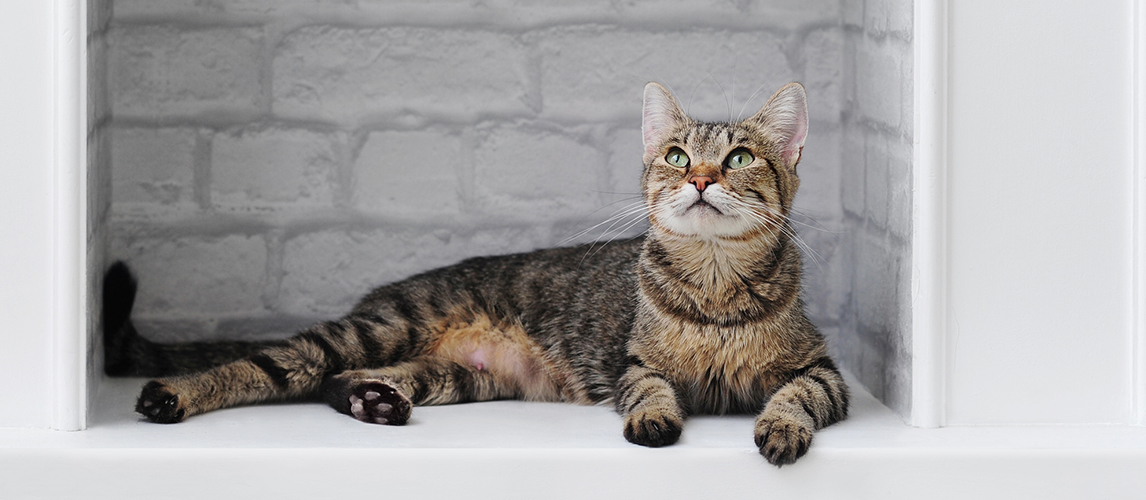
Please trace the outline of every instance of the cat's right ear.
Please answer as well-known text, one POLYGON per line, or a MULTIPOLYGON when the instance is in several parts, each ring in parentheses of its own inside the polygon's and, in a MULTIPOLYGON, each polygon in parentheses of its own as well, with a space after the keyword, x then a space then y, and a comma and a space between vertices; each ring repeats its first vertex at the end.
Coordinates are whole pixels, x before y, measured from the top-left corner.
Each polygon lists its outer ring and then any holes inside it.
POLYGON ((672 94, 666 88, 655 82, 649 82, 644 88, 642 129, 644 148, 644 161, 647 165, 652 157, 660 153, 660 148, 667 136, 675 130, 687 119, 684 113, 680 108, 672 94))

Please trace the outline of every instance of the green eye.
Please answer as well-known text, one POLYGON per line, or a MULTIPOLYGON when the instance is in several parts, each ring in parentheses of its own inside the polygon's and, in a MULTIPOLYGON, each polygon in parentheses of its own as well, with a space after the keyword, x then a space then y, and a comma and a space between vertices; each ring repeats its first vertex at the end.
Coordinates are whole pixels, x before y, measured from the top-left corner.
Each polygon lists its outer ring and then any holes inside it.
POLYGON ((747 166, 753 162, 755 158, 746 148, 739 148, 735 150, 726 158, 725 163, 726 167, 733 169, 738 169, 747 166))
POLYGON ((689 164, 689 159, 686 153, 679 148, 672 148, 665 157, 666 162, 676 167, 683 168, 687 167, 689 164))

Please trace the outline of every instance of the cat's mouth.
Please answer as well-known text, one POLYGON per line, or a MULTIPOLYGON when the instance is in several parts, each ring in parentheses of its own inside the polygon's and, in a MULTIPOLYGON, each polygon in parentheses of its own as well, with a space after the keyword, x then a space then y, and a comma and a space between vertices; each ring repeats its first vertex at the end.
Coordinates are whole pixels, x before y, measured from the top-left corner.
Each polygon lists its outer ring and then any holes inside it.
POLYGON ((710 214, 715 215, 725 215, 723 211, 701 198, 686 209, 686 213, 692 212, 698 215, 710 214))

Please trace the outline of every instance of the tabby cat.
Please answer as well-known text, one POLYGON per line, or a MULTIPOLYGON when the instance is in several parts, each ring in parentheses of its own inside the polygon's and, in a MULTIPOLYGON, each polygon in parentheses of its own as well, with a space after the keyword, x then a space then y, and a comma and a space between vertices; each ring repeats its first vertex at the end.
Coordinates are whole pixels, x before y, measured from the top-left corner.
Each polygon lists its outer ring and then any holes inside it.
POLYGON ((135 410, 151 422, 174 423, 210 410, 257 402, 321 397, 338 411, 368 423, 403 425, 415 406, 511 398, 613 405, 624 418, 623 435, 632 443, 655 447, 676 443, 688 414, 758 413, 754 433, 759 452, 773 465, 791 464, 807 452, 814 431, 847 417, 848 391, 819 331, 807 320, 801 296, 801 259, 788 217, 799 182, 796 173, 808 127, 805 90, 796 82, 781 88, 754 117, 735 123, 706 123, 687 118, 668 89, 650 82, 644 90, 642 191, 651 229, 643 236, 590 251, 585 246, 542 250, 523 254, 474 258, 375 289, 341 319, 315 325, 284 341, 158 344, 137 335, 129 317, 137 285, 123 263, 112 266, 104 283, 107 372, 112 375, 163 376, 144 385, 135 410))

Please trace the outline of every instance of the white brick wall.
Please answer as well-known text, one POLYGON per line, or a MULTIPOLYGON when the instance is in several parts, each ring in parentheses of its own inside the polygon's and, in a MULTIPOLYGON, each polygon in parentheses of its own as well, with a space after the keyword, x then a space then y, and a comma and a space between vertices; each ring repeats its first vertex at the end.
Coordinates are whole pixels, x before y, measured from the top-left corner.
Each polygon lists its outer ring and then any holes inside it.
POLYGON ((341 159, 342 141, 339 134, 297 129, 259 127, 225 131, 214 135, 211 146, 210 191, 212 205, 224 210, 267 210, 276 207, 286 207, 292 210, 301 210, 332 207, 340 193, 336 192, 338 170, 341 159))
POLYGON ((753 114, 783 83, 802 80, 809 92, 811 131, 800 168, 797 227, 815 253, 806 259, 808 309, 848 364, 879 374, 883 362, 857 352, 876 337, 868 331, 872 313, 896 321, 896 282, 877 272, 903 262, 895 259, 856 271, 857 258, 877 242, 894 255, 902 255, 909 180, 910 118, 910 78, 901 81, 910 52, 910 16, 902 18, 903 2, 763 0, 553 2, 514 0, 416 2, 371 0, 116 0, 105 56, 110 77, 113 257, 127 259, 140 271, 142 292, 136 312, 152 335, 166 340, 282 334, 311 321, 340 314, 371 287, 470 256, 551 247, 636 200, 641 167, 640 100, 643 85, 652 79, 667 84, 695 117, 720 120, 753 114), (856 288, 880 287, 878 306, 858 303, 856 288), (855 70, 858 54, 877 71, 855 70))
POLYGON ((353 205, 358 210, 382 217, 401 214, 415 220, 431 215, 459 215, 465 207, 468 196, 463 187, 461 176, 466 174, 468 162, 460 161, 468 151, 459 132, 440 127, 413 131, 399 130, 369 132, 356 157, 353 167, 353 205))
POLYGON ((523 115, 529 113, 532 99, 528 96, 527 59, 524 47, 510 34, 472 29, 446 29, 408 26, 356 29, 320 25, 302 27, 287 34, 273 50, 272 95, 275 114, 286 118, 330 121, 351 126, 361 123, 387 121, 403 114, 473 117, 485 115, 523 115))
POLYGON ((841 242, 845 256, 840 263, 844 283, 842 288, 849 291, 840 311, 841 341, 838 350, 843 361, 874 394, 905 417, 911 412, 910 249, 911 214, 913 103, 912 1, 904 0, 844 0, 843 119, 841 193, 846 231, 841 242))
POLYGON ((112 190, 115 195, 114 201, 117 207, 139 206, 139 210, 155 210, 157 205, 172 208, 188 208, 195 204, 195 187, 194 170, 197 136, 197 130, 189 128, 120 128, 112 132, 111 153, 115 160, 115 167, 112 173, 112 190))
POLYGON ((223 113, 252 112, 259 110, 263 101, 261 65, 257 64, 263 44, 263 33, 260 27, 234 27, 184 28, 171 24, 143 25, 120 25, 111 30, 109 40, 109 68, 113 114, 117 117, 154 118, 175 115, 191 115, 210 112, 223 113))
MULTIPOLYGON (((87 306, 89 311, 100 311, 101 272, 108 264, 112 183, 112 172, 110 168, 112 144, 109 127, 111 114, 108 86, 108 56, 107 35, 112 16, 111 0, 87 0, 86 5, 88 18, 87 55, 87 122, 86 126, 87 158, 87 174, 86 211, 88 215, 86 241, 88 251, 87 264, 90 271, 87 276, 87 306)), ((89 352, 85 359, 102 360, 102 339, 100 332, 100 314, 89 314, 87 326, 89 352)), ((98 381, 103 368, 99 363, 93 363, 88 369, 88 381, 98 381)), ((88 401, 93 403, 98 384, 88 383, 88 401)))

